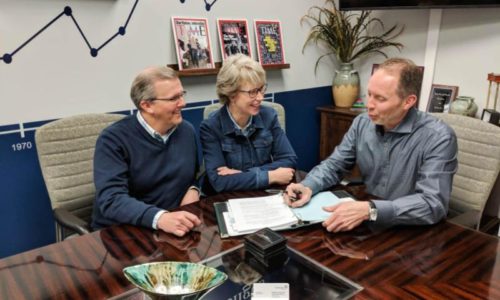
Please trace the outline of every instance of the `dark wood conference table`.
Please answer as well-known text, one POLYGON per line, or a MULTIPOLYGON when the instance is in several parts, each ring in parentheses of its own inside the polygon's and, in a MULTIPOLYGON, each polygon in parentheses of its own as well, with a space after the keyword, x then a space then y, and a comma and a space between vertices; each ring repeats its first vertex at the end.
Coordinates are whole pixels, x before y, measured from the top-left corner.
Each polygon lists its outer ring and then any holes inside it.
MULTIPOLYGON (((497 238, 444 221, 434 226, 401 227, 379 230, 363 226, 351 232, 334 234, 326 232, 320 225, 282 232, 288 239, 288 245, 336 272, 363 286, 363 290, 353 297, 357 299, 500 299, 500 244, 497 238)), ((122 272, 123 267, 147 262, 171 260, 197 262, 240 244, 241 238, 220 239, 213 209, 213 203, 233 198, 266 195, 264 191, 224 193, 184 207, 200 217, 203 222, 198 231, 193 232, 182 238, 177 238, 172 235, 127 225, 110 227, 90 234, 16 255, 0 260, 0 299, 105 299, 129 293, 135 288, 127 281, 122 272)), ((366 197, 360 189, 349 190, 359 199, 366 197)))

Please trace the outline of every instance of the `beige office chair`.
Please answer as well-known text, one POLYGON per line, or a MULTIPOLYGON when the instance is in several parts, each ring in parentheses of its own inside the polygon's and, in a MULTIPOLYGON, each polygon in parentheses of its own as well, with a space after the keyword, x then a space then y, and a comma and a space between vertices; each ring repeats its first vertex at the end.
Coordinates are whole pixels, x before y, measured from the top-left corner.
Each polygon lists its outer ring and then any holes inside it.
MULTIPOLYGON (((273 102, 266 101, 262 101, 262 105, 264 105, 272 107, 276 111, 278 116, 278 120, 282 129, 286 132, 285 112, 284 108, 281 104, 273 102)), ((222 104, 218 103, 217 103, 206 106, 203 113, 203 118, 206 119, 213 112, 221 108, 222 104)))
POLYGON ((433 115, 439 118, 453 128, 457 136, 458 150, 458 169, 453 181, 452 192, 450 202, 450 207, 448 216, 450 221, 469 227, 479 229, 481 217, 486 203, 500 171, 500 128, 492 124, 476 119, 460 115, 441 113, 434 113, 433 115))
POLYGON ((116 121, 122 119, 124 115, 110 114, 84 114, 65 118, 45 124, 36 130, 35 139, 40 166, 50 199, 56 222, 56 233, 57 241, 61 241, 70 234, 75 232, 81 235, 90 232, 90 222, 95 194, 95 190, 93 178, 93 162, 96 139, 104 128, 116 121))

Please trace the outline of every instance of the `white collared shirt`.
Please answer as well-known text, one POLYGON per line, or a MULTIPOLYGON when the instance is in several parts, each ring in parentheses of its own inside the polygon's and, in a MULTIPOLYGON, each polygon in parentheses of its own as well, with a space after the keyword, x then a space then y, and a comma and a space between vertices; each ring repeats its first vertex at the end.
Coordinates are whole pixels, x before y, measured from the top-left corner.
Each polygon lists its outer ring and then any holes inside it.
POLYGON ((168 140, 172 133, 176 130, 177 126, 175 126, 171 129, 164 135, 162 135, 159 133, 148 124, 142 115, 140 111, 138 111, 136 115, 138 120, 138 121, 149 134, 154 138, 166 144, 168 140))
POLYGON ((228 107, 226 106, 227 111, 230 118, 236 127, 236 128, 241 130, 241 131, 244 136, 248 137, 249 131, 249 126, 251 125, 253 118, 253 116, 250 116, 250 117, 247 124, 246 124, 244 128, 241 128, 237 123, 233 117, 228 107))

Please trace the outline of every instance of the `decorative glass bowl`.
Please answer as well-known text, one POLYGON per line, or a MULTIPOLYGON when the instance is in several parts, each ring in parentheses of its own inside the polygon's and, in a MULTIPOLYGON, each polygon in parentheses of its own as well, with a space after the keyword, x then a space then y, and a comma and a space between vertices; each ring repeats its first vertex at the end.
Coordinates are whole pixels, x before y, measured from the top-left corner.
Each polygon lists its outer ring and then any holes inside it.
POLYGON ((155 263, 149 263, 127 267, 123 271, 126 278, 145 293, 152 299, 179 299, 188 300, 197 299, 207 292, 223 283, 227 278, 226 274, 214 268, 208 267, 201 264, 182 262, 159 262, 155 263))

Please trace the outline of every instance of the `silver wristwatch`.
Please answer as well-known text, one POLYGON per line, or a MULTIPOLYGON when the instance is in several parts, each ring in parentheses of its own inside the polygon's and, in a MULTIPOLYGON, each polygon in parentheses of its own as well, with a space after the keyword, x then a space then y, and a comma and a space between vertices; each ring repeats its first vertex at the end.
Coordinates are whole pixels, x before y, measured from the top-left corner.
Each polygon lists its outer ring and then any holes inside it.
POLYGON ((375 205, 372 201, 369 201, 370 208, 369 209, 369 221, 376 221, 377 219, 377 215, 378 215, 376 206, 375 205))

